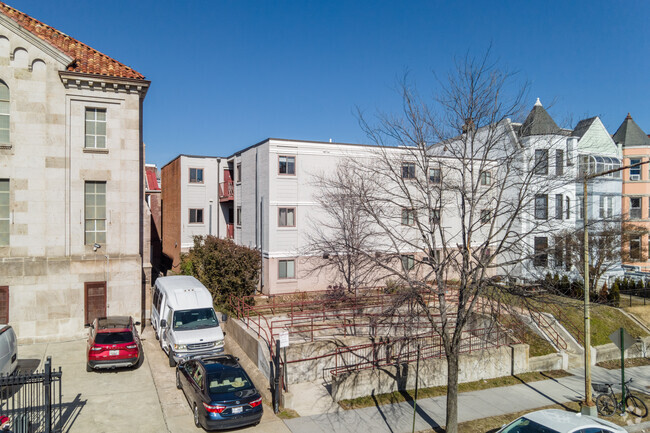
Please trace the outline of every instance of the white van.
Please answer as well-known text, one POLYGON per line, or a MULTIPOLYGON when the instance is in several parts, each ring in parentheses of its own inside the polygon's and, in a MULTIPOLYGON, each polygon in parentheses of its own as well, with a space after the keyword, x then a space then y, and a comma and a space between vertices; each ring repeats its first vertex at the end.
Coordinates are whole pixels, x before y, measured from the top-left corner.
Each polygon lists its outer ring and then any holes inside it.
POLYGON ((155 283, 152 296, 151 320, 156 336, 169 359, 169 365, 173 367, 182 360, 199 355, 209 355, 221 353, 224 349, 224 336, 213 307, 213 300, 209 291, 195 278, 191 276, 169 276, 158 278, 155 283))
POLYGON ((17 340, 16 335, 12 327, 8 325, 0 325, 0 374, 11 374, 16 370, 17 364, 17 340))

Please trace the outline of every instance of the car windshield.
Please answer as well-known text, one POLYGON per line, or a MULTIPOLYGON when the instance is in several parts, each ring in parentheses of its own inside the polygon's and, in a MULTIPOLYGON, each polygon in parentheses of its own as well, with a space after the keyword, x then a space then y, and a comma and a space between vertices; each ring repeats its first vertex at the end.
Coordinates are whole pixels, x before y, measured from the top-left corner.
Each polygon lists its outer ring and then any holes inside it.
POLYGON ((200 309, 175 311, 173 315, 173 330, 187 330, 208 328, 215 327, 219 325, 215 312, 212 308, 206 308, 200 309))
POLYGON ((128 331, 121 331, 119 332, 97 332, 95 339, 95 344, 109 345, 110 344, 121 344, 130 343, 134 341, 133 334, 128 331))
POLYGON ((506 427, 501 433, 559 433, 558 431, 542 425, 526 418, 522 417, 506 427))
POLYGON ((250 390, 255 388, 244 371, 240 368, 224 367, 223 370, 216 372, 212 372, 208 374, 208 382, 210 394, 219 394, 236 392, 250 390))

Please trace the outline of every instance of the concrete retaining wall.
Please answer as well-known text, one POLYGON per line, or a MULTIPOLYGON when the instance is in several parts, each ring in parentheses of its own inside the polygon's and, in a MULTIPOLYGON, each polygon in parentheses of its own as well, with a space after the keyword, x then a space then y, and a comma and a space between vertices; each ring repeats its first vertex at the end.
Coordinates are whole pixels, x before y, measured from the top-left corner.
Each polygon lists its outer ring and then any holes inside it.
MULTIPOLYGON (((620 350, 613 342, 608 344, 595 347, 596 356, 592 356, 592 363, 594 364, 605 361, 614 360, 620 360, 620 350)), ((636 358, 650 355, 650 337, 644 337, 642 341, 645 342, 646 352, 643 354, 643 347, 642 343, 637 343, 633 345, 625 351, 625 358, 636 358)))
POLYGON ((230 317, 227 321, 222 323, 222 326, 237 343, 240 347, 265 376, 270 380, 271 374, 270 354, 265 342, 257 337, 257 335, 252 331, 241 321, 235 318, 230 317))
POLYGON ((567 353, 553 353, 548 355, 533 357, 529 358, 529 371, 537 371, 560 370, 567 370, 569 363, 569 357, 567 353))
MULTIPOLYGON (((413 389, 415 385, 415 364, 404 364, 374 370, 369 369, 337 376, 332 381, 332 398, 336 401, 375 394, 387 393, 400 390, 413 389)), ((459 382, 469 382, 521 373, 529 370, 528 359, 528 345, 518 344, 494 349, 490 349, 460 356, 459 363, 459 382)), ((424 387, 443 386, 447 384, 447 368, 446 359, 427 359, 420 363, 419 386, 424 387)))

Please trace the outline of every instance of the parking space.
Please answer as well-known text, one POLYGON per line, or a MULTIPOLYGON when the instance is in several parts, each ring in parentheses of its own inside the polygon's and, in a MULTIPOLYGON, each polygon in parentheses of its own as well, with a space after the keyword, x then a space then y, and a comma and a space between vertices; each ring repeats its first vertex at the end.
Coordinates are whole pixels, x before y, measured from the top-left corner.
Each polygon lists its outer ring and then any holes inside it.
POLYGON ((63 372, 62 381, 62 416, 65 422, 63 431, 69 433, 133 431, 144 432, 159 432, 167 430, 149 366, 146 362, 137 369, 128 369, 99 372, 86 372, 86 340, 74 340, 76 341, 22 345, 18 347, 19 368, 26 370, 42 369, 47 356, 51 356, 53 368, 61 367, 63 372))
MULTIPOLYGON (((107 432, 136 431, 140 433, 169 432, 174 433, 197 432, 189 406, 182 392, 175 387, 175 369, 168 366, 168 360, 149 326, 141 335, 145 358, 140 368, 86 372, 86 340, 20 345, 18 349, 19 369, 32 371, 43 368, 47 356, 51 356, 53 368, 62 367, 62 377, 64 433, 107 432)), ((258 426, 237 430, 244 432, 286 433, 290 431, 283 422, 273 414, 271 408, 265 403, 263 418, 258 426)), ((264 387, 263 376, 258 372, 252 371, 252 364, 246 364, 247 359, 242 359, 242 363, 251 375, 257 387, 264 387)), ((226 348, 238 352, 227 335, 226 348)), ((243 357, 241 353, 234 354, 243 357)))
MULTIPOLYGON (((145 353, 153 378, 166 424, 169 431, 173 433, 194 433, 198 431, 194 425, 191 411, 182 391, 175 388, 175 369, 169 366, 167 357, 160 347, 159 343, 155 338, 150 326, 142 334, 145 353)), ((238 432, 247 432, 289 433, 290 431, 281 419, 275 416, 269 406, 264 404, 264 414, 261 421, 257 426, 239 429, 238 432)), ((252 362, 249 366, 241 353, 232 353, 241 358, 241 363, 250 375, 257 388, 264 388, 264 383, 260 381, 261 374, 256 374, 252 369, 252 362)), ((232 341, 226 334, 226 353, 235 352, 232 341)))

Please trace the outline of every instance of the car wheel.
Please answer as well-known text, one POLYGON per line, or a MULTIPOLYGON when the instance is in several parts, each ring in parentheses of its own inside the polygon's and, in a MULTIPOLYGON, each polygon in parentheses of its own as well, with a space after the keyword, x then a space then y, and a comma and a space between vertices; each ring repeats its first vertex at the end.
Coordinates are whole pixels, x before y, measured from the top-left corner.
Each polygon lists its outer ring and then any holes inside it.
POLYGON ((201 426, 199 416, 198 408, 196 404, 194 404, 193 413, 194 422, 196 427, 200 428, 201 426))
POLYGON ((87 372, 91 372, 93 371, 92 367, 88 364, 86 366, 86 370, 87 372))
POLYGON ((175 367, 176 365, 176 361, 175 361, 173 356, 173 352, 170 346, 168 356, 169 362, 169 366, 171 367, 175 367))
POLYGON ((178 369, 176 371, 176 385, 177 389, 181 389, 180 375, 178 369))
POLYGON ((159 336, 157 330, 154 329, 154 333, 156 341, 157 340, 159 340, 159 336))

